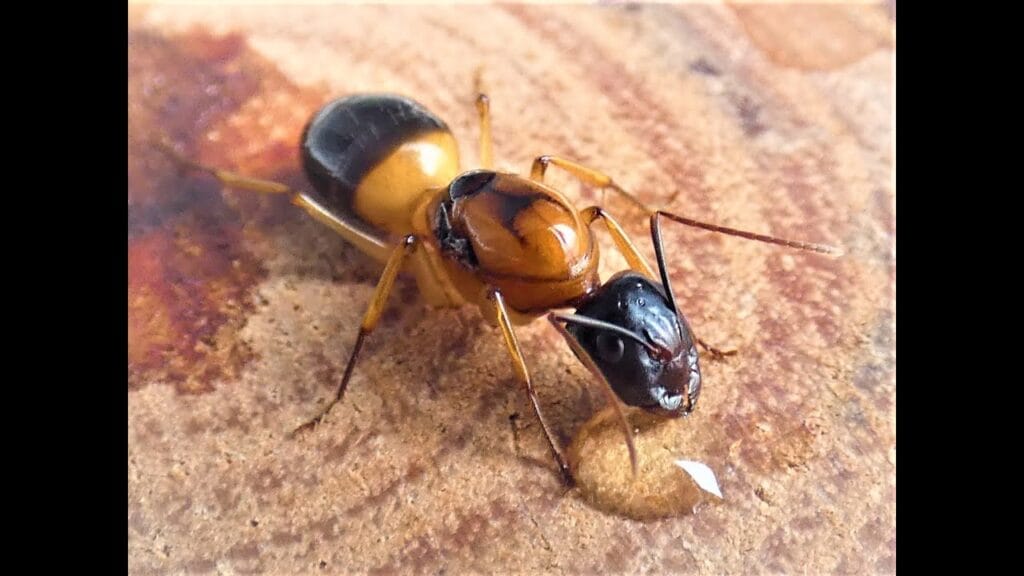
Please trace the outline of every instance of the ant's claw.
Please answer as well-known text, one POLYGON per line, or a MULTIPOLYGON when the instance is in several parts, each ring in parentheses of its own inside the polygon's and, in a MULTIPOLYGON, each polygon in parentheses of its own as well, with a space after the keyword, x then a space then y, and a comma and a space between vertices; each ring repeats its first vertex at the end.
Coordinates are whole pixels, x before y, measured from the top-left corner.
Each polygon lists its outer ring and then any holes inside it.
POLYGON ((709 351, 714 359, 719 360, 723 360, 727 357, 736 355, 738 351, 735 349, 724 351, 715 348, 711 348, 709 351))
POLYGON ((737 349, 722 350, 709 345, 701 339, 697 339, 698 344, 708 353, 711 355, 712 359, 720 361, 729 356, 733 356, 739 353, 737 349))
POLYGON ((291 436, 293 439, 297 438, 308 431, 312 430, 321 423, 324 417, 320 416, 309 421, 299 426, 292 431, 291 436))
POLYGON ((568 491, 576 487, 576 482, 571 472, 571 471, 567 465, 561 465, 560 467, 562 478, 563 484, 568 491))

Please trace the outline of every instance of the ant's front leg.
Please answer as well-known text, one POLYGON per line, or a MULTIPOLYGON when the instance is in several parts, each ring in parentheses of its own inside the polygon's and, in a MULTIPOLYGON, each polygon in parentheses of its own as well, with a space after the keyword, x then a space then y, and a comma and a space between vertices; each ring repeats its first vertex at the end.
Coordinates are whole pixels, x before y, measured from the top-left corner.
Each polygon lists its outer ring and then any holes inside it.
POLYGON ((496 289, 489 289, 488 298, 493 305, 493 309, 498 323, 502 331, 508 352, 513 362, 516 373, 523 384, 560 471, 564 482, 568 486, 573 486, 575 482, 565 456, 544 416, 523 355, 513 328, 504 299, 500 291, 496 289))

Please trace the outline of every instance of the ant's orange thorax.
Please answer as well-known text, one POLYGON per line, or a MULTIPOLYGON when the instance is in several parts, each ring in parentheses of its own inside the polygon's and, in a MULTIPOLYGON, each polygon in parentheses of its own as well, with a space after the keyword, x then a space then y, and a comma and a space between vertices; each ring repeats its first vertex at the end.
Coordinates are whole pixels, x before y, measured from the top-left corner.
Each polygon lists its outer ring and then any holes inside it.
POLYGON ((466 173, 455 179, 436 203, 432 238, 447 260, 455 262, 484 284, 501 290, 510 308, 524 314, 541 313, 552 308, 573 306, 591 294, 600 284, 597 272, 599 252, 590 229, 567 199, 554 189, 516 175, 480 170, 466 173))

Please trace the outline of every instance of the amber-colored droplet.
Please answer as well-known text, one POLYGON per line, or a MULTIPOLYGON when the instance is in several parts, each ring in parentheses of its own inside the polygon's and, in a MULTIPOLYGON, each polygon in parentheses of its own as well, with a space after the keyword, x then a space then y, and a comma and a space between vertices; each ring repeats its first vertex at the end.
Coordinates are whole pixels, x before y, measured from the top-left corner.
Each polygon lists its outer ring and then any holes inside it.
POLYGON ((590 504, 603 511, 639 520, 649 520, 690 514, 700 502, 717 499, 700 489, 691 477, 674 462, 681 459, 702 460, 697 443, 687 442, 688 419, 666 420, 636 409, 626 409, 626 417, 633 429, 639 458, 639 474, 634 478, 620 423, 612 409, 606 408, 595 414, 580 430, 569 447, 568 459, 581 493, 590 504), (693 450, 686 449, 692 444, 693 450))

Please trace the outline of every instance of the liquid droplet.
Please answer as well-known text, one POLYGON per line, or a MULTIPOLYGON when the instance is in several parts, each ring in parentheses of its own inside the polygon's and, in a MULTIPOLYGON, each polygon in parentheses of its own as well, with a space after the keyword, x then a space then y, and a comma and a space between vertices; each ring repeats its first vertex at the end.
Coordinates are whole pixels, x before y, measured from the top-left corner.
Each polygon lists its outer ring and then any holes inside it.
POLYGON ((590 505, 602 511, 638 520, 650 520, 690 514, 698 504, 712 498, 706 494, 715 493, 705 486, 705 479, 681 468, 677 461, 692 462, 703 457, 704 448, 697 444, 699 433, 692 419, 665 419, 640 410, 623 407, 628 422, 633 431, 639 462, 637 477, 633 474, 620 422, 612 409, 604 408, 582 426, 570 445, 567 456, 581 494, 590 505))

